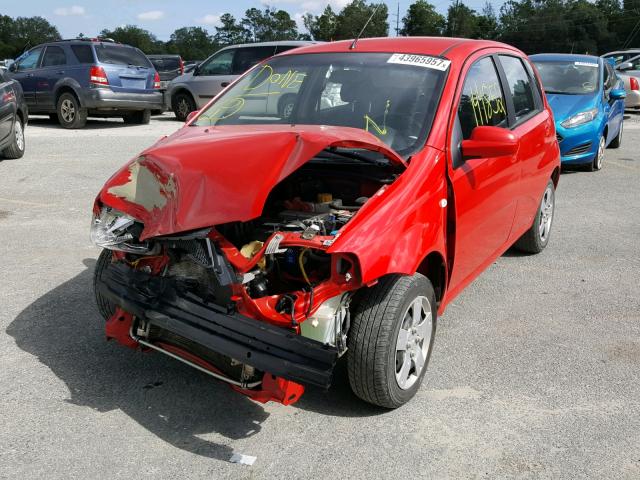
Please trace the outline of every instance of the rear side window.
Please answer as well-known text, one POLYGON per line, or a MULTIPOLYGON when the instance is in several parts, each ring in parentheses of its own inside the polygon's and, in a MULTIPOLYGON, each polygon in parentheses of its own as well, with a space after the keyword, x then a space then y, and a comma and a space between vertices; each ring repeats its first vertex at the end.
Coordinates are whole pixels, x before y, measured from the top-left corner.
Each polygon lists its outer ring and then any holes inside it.
POLYGON ((176 70, 180 69, 180 63, 178 58, 174 57, 166 57, 164 58, 150 58, 151 62, 155 68, 159 72, 164 72, 176 70))
POLYGON ((492 126, 507 127, 508 123, 505 99, 497 72, 492 59, 486 56, 473 64, 467 73, 458 110, 458 114, 464 140, 470 138, 472 130, 477 126, 492 126))
POLYGON ((84 64, 94 63, 93 54, 90 45, 71 45, 72 52, 73 52, 76 58, 79 63, 84 64))
POLYGON ((129 65, 152 68, 151 63, 143 53, 135 48, 120 45, 98 44, 94 45, 98 61, 102 63, 121 65, 129 65))
POLYGON ((536 105, 532 82, 521 60, 516 57, 504 55, 499 56, 505 74, 514 105, 515 117, 516 122, 530 114, 536 111, 536 105))
POLYGON ((48 46, 45 51, 41 66, 42 67, 47 67, 60 65, 64 65, 67 63, 65 51, 61 47, 53 46, 48 46))
POLYGON ((233 75, 240 75, 264 59, 272 56, 275 50, 273 46, 269 47, 254 47, 240 48, 237 50, 234 58, 232 71, 233 75))
POLYGON ((234 55, 236 50, 234 49, 229 49, 217 54, 208 61, 205 61, 198 70, 198 75, 231 75, 234 55))

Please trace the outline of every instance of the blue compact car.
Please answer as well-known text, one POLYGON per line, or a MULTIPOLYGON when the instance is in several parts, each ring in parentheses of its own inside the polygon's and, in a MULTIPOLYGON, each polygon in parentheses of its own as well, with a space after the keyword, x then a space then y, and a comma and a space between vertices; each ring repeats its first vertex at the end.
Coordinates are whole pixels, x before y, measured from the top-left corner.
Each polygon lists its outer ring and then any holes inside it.
POLYGON ((624 105, 625 92, 623 83, 607 60, 594 56, 567 54, 539 54, 530 56, 539 72, 548 101, 554 116, 557 136, 561 152, 561 161, 563 165, 588 165, 592 171, 600 170, 603 164, 605 147, 618 148, 621 143, 623 131, 624 105))

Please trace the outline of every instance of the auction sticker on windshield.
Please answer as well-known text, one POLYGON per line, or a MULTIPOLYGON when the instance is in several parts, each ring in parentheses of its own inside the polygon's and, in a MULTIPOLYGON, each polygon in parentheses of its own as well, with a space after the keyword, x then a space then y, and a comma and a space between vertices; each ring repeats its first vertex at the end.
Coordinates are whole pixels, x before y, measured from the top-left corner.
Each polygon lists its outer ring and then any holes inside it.
POLYGON ((424 67, 443 71, 447 70, 451 62, 447 60, 435 57, 423 55, 405 54, 396 53, 391 56, 387 62, 388 63, 416 66, 424 67))
POLYGON ((596 67, 597 69, 598 65, 599 64, 595 63, 591 63, 585 62, 577 61, 573 63, 577 66, 581 66, 596 67))

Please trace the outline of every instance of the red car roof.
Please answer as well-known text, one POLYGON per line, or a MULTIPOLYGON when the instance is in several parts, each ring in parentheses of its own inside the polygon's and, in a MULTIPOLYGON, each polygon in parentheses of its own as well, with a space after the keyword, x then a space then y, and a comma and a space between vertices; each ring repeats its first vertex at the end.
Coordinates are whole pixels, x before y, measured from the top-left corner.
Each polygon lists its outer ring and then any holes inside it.
POLYGON ((353 50, 349 49, 354 40, 348 40, 316 44, 291 50, 283 54, 343 52, 347 51, 362 52, 381 52, 422 54, 436 56, 443 56, 449 59, 465 58, 471 53, 484 48, 496 47, 509 49, 525 55, 513 47, 503 43, 487 40, 479 40, 445 37, 381 37, 379 38, 366 38, 358 40, 357 47, 353 50))

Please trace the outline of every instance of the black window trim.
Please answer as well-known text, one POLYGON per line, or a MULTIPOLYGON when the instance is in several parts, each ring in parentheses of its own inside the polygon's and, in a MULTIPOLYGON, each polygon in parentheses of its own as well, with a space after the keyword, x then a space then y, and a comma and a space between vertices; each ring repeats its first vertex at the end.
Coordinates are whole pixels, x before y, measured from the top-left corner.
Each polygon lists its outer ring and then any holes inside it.
POLYGON ((507 104, 507 108, 509 120, 509 130, 513 131, 513 130, 536 116, 543 111, 541 103, 539 103, 535 92, 537 89, 532 88, 534 103, 534 110, 517 120, 515 117, 515 110, 513 98, 505 72, 499 57, 502 56, 506 56, 514 58, 520 61, 527 76, 531 84, 535 82, 531 77, 530 73, 526 67, 522 57, 514 54, 502 53, 492 54, 501 82, 503 85, 503 91, 507 104))

